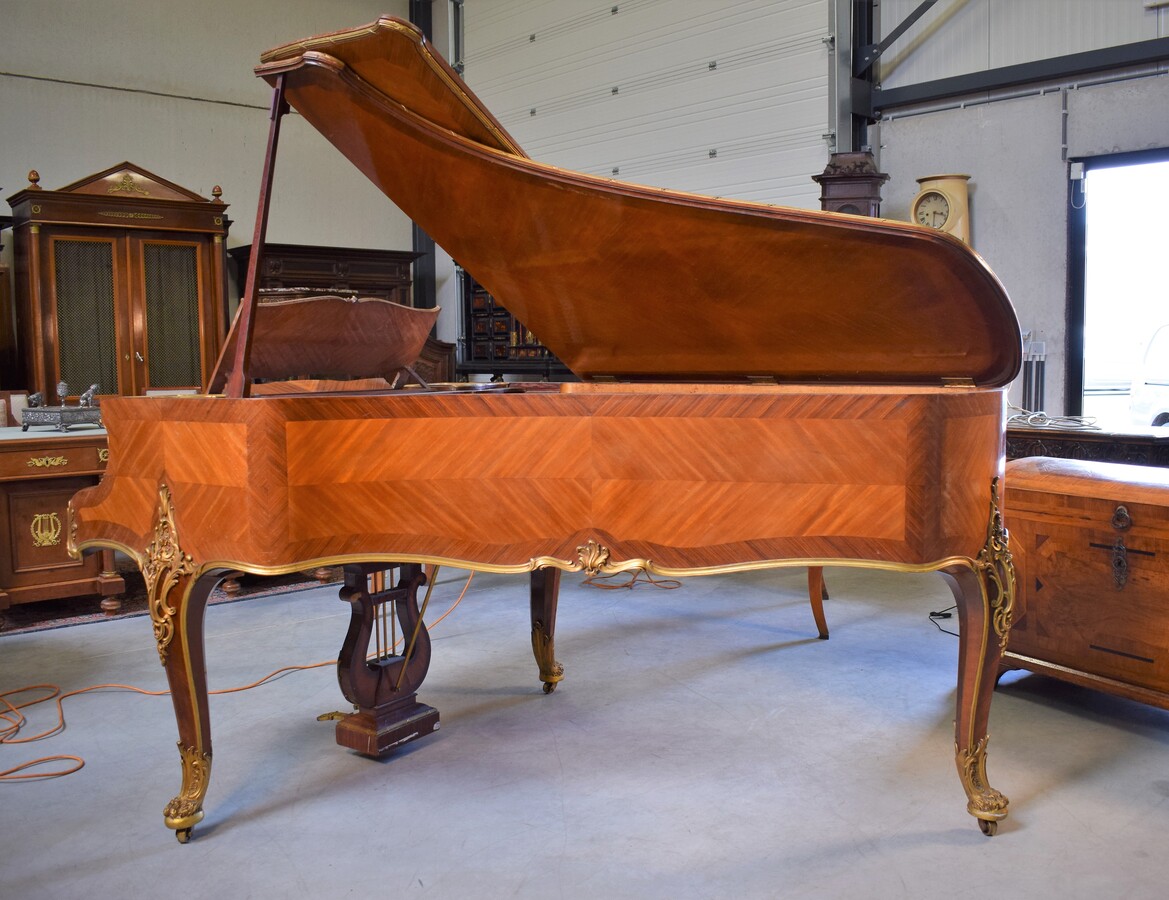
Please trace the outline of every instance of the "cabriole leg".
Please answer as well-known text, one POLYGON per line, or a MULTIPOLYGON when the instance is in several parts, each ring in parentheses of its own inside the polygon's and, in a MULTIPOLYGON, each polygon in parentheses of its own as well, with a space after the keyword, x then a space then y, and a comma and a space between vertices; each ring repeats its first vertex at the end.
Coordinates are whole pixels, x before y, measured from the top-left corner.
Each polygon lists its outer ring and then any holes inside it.
POLYGON ((828 596, 823 573, 823 567, 819 566, 808 567, 807 576, 810 604, 818 632, 819 638, 825 640, 829 639, 829 632, 824 611, 823 602, 828 596))
POLYGON ((563 666, 555 660, 554 645, 555 623, 561 570, 553 568, 534 569, 531 574, 530 599, 533 650, 545 693, 551 693, 563 678, 563 666))
POLYGON ((989 785, 986 773, 986 757, 990 705, 1002 650, 1001 645, 991 626, 990 604, 986 601, 981 577, 972 571, 943 572, 950 584, 957 602, 960 635, 955 730, 955 749, 958 772, 968 799, 968 812, 977 818, 983 831, 988 834, 994 834, 997 822, 1007 816, 1008 799, 989 785))
POLYGON ((222 575, 214 574, 195 579, 182 578, 176 581, 171 595, 178 595, 177 605, 172 610, 173 637, 168 647, 159 642, 160 655, 167 674, 179 734, 178 747, 181 761, 182 781, 180 791, 164 808, 164 823, 174 830, 181 844, 189 841, 194 826, 203 819, 203 804, 209 785, 212 751, 204 646, 204 615, 208 597, 222 575))
POLYGON ((992 489, 991 517, 986 545, 972 568, 956 567, 942 572, 952 589, 957 604, 960 636, 955 731, 956 765, 968 799, 968 812, 977 818, 983 833, 994 835, 998 821, 1007 816, 1008 799, 989 785, 986 773, 986 759, 990 706, 1002 656, 1006 646, 1014 608, 1015 590, 1014 569, 998 507, 997 480, 992 489))
POLYGON ((179 736, 178 745, 182 768, 181 791, 164 808, 164 820, 182 844, 188 842, 194 827, 203 817, 203 803, 209 784, 212 750, 204 648, 204 614, 210 593, 223 575, 222 571, 199 572, 192 558, 181 550, 176 533, 171 495, 166 485, 161 485, 159 510, 154 539, 140 561, 159 658, 165 670, 171 693, 179 736))

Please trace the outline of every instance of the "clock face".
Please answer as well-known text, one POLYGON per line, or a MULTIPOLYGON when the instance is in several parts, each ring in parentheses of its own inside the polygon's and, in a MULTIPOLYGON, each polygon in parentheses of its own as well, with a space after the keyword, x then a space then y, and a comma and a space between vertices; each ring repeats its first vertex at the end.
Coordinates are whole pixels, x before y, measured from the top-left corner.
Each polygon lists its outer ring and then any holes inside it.
POLYGON ((946 223, 950 215, 950 204, 946 197, 938 191, 926 191, 919 197, 914 206, 914 219, 918 224, 928 227, 941 229, 946 223))

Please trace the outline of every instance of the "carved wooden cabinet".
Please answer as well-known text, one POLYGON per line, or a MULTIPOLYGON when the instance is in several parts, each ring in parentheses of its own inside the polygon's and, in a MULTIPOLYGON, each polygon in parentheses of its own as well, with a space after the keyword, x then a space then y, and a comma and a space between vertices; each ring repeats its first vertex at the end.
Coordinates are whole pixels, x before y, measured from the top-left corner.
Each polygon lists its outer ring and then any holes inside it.
POLYGON ((1004 668, 1024 668, 1169 709, 1169 470, 1157 467, 1033 457, 1009 462, 1006 467, 1004 515, 1017 568, 1019 610, 1003 662, 1004 668))
POLYGON ((1158 426, 1132 427, 1122 432, 1095 430, 1068 430, 1020 425, 1009 425, 1006 434, 1006 450, 1008 459, 1040 456, 1093 461, 1169 467, 1169 428, 1158 426))
POLYGON ((462 304, 464 358, 459 362, 458 371, 463 374, 490 374, 495 381, 507 374, 545 380, 565 380, 571 378, 570 372, 530 329, 517 319, 465 270, 458 267, 462 304))
POLYGON ((9 606, 29 602, 76 596, 101 595, 103 608, 115 609, 121 604, 115 597, 124 591, 123 578, 114 571, 112 551, 104 551, 74 561, 67 553, 67 504, 78 490, 96 484, 106 467, 108 455, 105 430, 88 428, 65 434, 49 430, 22 431, 14 427, 0 427, 0 564, 0 617, 9 606))
MULTIPOLYGON (((412 264, 417 255, 413 252, 304 245, 265 243, 262 269, 258 274, 257 287, 266 292, 280 292, 280 296, 289 296, 298 289, 326 290, 385 299, 407 306, 411 305, 412 264)), ((230 249, 228 253, 235 266, 235 275, 238 292, 242 294, 252 251, 251 244, 230 249)))
POLYGON ((202 389, 213 368, 226 331, 226 261, 224 241, 230 224, 217 187, 210 201, 126 161, 55 191, 41 189, 37 172, 30 173, 30 185, 9 199, 13 214, 15 289, 20 349, 27 388, 45 393, 46 402, 57 403, 56 384, 64 380, 75 396, 96 383, 101 394, 142 394, 151 389, 202 389))

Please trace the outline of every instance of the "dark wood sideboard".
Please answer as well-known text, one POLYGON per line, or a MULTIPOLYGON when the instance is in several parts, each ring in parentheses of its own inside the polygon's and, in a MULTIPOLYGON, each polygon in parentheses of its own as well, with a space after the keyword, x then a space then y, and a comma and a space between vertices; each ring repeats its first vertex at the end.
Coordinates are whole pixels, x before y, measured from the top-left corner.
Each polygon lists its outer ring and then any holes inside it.
POLYGON ((1042 456, 1057 458, 1154 466, 1169 466, 1169 426, 1134 427, 1122 432, 1098 430, 1076 430, 1010 425, 1006 433, 1006 451, 1008 459, 1042 456))
MULTIPOLYGON (((57 400, 55 386, 63 380, 74 397, 96 383, 100 394, 140 395, 150 390, 199 390, 213 371, 226 330, 226 237, 231 223, 217 186, 210 200, 127 161, 53 191, 42 188, 36 171, 29 172, 30 184, 7 199, 13 214, 14 289, 20 380, 3 387, 42 392, 49 401, 57 400)), ((0 355, 11 360, 10 339, 0 327, 0 355)))

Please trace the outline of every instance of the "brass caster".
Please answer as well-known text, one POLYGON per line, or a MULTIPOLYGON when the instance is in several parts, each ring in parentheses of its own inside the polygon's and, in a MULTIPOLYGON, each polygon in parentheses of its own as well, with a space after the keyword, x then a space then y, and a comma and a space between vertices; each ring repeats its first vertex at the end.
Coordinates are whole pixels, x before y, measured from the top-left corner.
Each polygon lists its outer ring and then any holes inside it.
POLYGON ((979 827, 983 834, 989 837, 994 836, 997 832, 998 822, 992 820, 978 819, 979 827))
POLYGON ((181 844, 187 844, 191 839, 193 828, 191 827, 177 829, 175 832, 176 839, 181 844))
POLYGON ((546 694, 551 694, 556 688, 556 682, 543 682, 543 692, 546 694))

